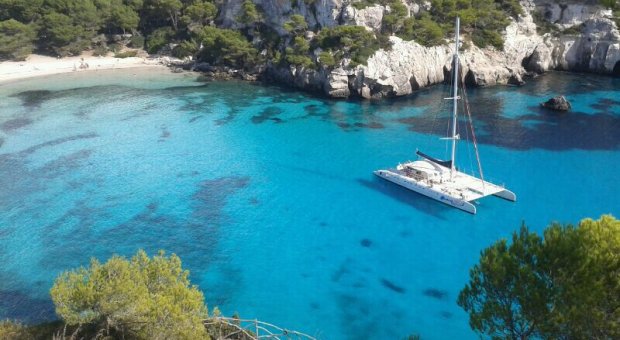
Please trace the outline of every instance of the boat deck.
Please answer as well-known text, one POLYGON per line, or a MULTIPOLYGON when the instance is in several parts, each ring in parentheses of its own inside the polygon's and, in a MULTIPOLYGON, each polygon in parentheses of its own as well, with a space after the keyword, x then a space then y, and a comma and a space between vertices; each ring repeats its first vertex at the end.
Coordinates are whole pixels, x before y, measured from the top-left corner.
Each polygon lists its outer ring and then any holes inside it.
POLYGON ((488 196, 493 195, 512 201, 516 201, 516 196, 511 192, 502 186, 488 182, 456 170, 453 179, 446 178, 442 180, 418 180, 406 175, 405 173, 396 169, 387 170, 401 176, 408 181, 422 185, 433 191, 444 194, 453 198, 469 202, 488 196))

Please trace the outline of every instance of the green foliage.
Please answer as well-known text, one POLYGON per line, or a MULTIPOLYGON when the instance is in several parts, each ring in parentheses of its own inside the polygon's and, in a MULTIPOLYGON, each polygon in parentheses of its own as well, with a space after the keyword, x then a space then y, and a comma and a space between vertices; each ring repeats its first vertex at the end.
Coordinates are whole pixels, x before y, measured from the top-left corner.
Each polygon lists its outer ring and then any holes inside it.
POLYGON ((7 340, 19 340, 28 339, 32 337, 26 326, 18 322, 7 320, 0 320, 0 339, 7 340))
POLYGON ((181 20, 186 26, 195 25, 204 25, 212 22, 217 14, 217 8, 214 4, 210 2, 196 1, 184 9, 183 14, 181 20))
POLYGON ((285 59, 289 64, 312 68, 315 66, 313 61, 308 55, 310 44, 302 37, 299 36, 294 38, 294 41, 291 47, 286 48, 286 54, 285 59))
MULTIPOLYGON (((373 5, 379 4, 383 4, 387 1, 383 0, 361 0, 352 3, 352 6, 357 9, 360 10, 373 5)), ((386 0, 388 1, 390 0, 386 0)))
POLYGON ((426 46, 435 46, 445 43, 444 36, 445 36, 444 31, 440 25, 431 19, 427 14, 417 19, 411 18, 407 18, 403 23, 403 28, 396 35, 405 40, 414 40, 420 44, 426 46))
POLYGON ((90 43, 85 36, 82 35, 81 27, 73 24, 73 20, 68 16, 60 13, 53 12, 42 17, 43 24, 41 29, 42 35, 41 44, 60 56, 72 55, 76 55, 88 47, 90 43))
POLYGON ((117 43, 113 43, 108 46, 108 50, 112 52, 116 53, 120 52, 123 48, 123 46, 121 44, 117 43))
POLYGON ((140 251, 129 260, 115 255, 104 264, 93 259, 89 267, 83 267, 63 273, 57 278, 51 290, 52 299, 56 307, 56 312, 68 325, 96 325, 102 335, 115 336, 143 339, 204 339, 208 338, 202 321, 207 315, 203 294, 194 286, 190 285, 188 271, 182 269, 180 260, 175 254, 167 256, 162 252, 150 259, 144 251, 140 251))
POLYGON ((384 15, 382 21, 382 29, 387 32, 392 33, 397 32, 402 26, 404 21, 408 16, 408 10, 406 6, 399 0, 393 0, 385 3, 390 6, 390 12, 385 14, 384 15))
POLYGON ((171 24, 174 31, 178 30, 179 17, 184 4, 179 0, 144 0, 143 9, 143 15, 142 20, 149 23, 149 27, 162 27, 169 23, 171 24))
POLYGON ((134 34, 130 39, 130 41, 129 46, 133 48, 141 49, 144 47, 145 43, 145 39, 144 37, 140 35, 134 34))
POLYGON ((578 35, 581 33, 583 26, 583 24, 579 25, 574 25, 563 30, 562 33, 562 34, 567 35, 578 35))
POLYGON ((173 56, 177 57, 178 58, 184 58, 195 55, 198 51, 198 44, 194 41, 183 41, 175 47, 172 51, 173 56))
POLYGON ((523 7, 521 5, 518 0, 496 0, 495 2, 499 5, 501 9, 509 15, 515 18, 516 18, 520 15, 523 15, 524 13, 523 7))
POLYGON ((241 8, 241 12, 237 19, 242 23, 247 25, 251 25, 256 23, 260 21, 261 16, 256 6, 252 0, 245 0, 242 4, 241 8))
POLYGON ((584 219, 577 227, 554 224, 545 229, 543 239, 523 226, 519 232, 513 234, 511 243, 501 240, 483 251, 479 263, 470 270, 470 283, 459 293, 458 304, 470 314, 470 324, 474 330, 496 338, 529 338, 607 339, 620 338, 620 258, 620 221, 610 216, 603 216, 598 220, 584 219))
POLYGON ((197 35, 196 42, 202 42, 203 48, 199 53, 198 59, 213 64, 219 64, 239 68, 252 68, 259 60, 258 52, 252 45, 240 32, 227 29, 221 29, 213 27, 204 27, 197 35))
POLYGON ((295 14, 291 16, 289 21, 288 21, 284 24, 284 28, 287 32, 294 33, 300 33, 307 30, 308 26, 303 16, 298 14, 295 14))
POLYGON ((138 26, 140 19, 137 12, 130 7, 123 5, 113 7, 109 21, 109 26, 120 29, 124 33, 127 31, 135 32, 138 26))
POLYGON ((492 46, 499 50, 503 50, 504 42, 503 37, 497 31, 487 30, 475 30, 473 33, 471 38, 473 43, 477 46, 480 47, 492 46))
POLYGON ((137 51, 133 50, 127 50, 129 51, 120 52, 115 54, 114 57, 117 58, 123 58, 136 57, 137 53, 137 51))
POLYGON ((326 51, 322 51, 319 55, 319 60, 321 64, 327 67, 331 67, 335 66, 337 62, 336 61, 334 57, 331 53, 326 51))
POLYGON ((41 16, 41 10, 44 0, 30 0, 26 1, 14 0, 0 0, 0 21, 14 19, 23 23, 30 23, 40 18, 41 16))
POLYGON ((100 46, 96 46, 93 50, 93 56, 106 56, 108 52, 108 48, 107 47, 103 45, 98 45, 100 46))
POLYGON ((363 26, 337 26, 332 28, 325 28, 318 33, 317 38, 317 43, 323 50, 330 51, 338 61, 343 57, 349 57, 353 65, 362 64, 366 64, 368 58, 381 47, 380 42, 373 33, 368 31, 363 26))
POLYGON ((27 25, 12 19, 0 22, 0 60, 3 59, 24 60, 32 51, 34 47, 33 43, 36 37, 36 32, 32 25, 27 25))
POLYGON ((174 30, 170 27, 166 26, 158 29, 154 31, 147 37, 146 42, 146 49, 148 53, 156 53, 169 42, 174 35, 174 30))
POLYGON ((618 1, 616 0, 599 0, 600 4, 606 8, 615 9, 619 7, 620 7, 620 5, 618 1))
POLYGON ((80 53, 91 46, 91 40, 104 22, 92 0, 83 1, 73 0, 46 0, 41 12, 45 13, 37 23, 41 28, 39 36, 39 41, 44 48, 60 56, 71 55, 76 55, 80 53))
POLYGON ((479 47, 493 46, 499 49, 503 48, 503 40, 501 33, 510 22, 508 17, 517 15, 522 13, 522 9, 517 0, 479 0, 475 1, 457 0, 431 0, 432 6, 430 13, 432 21, 440 24, 446 33, 453 32, 453 27, 456 16, 459 16, 461 20, 461 25, 463 32, 470 32, 472 38, 472 42, 479 47))

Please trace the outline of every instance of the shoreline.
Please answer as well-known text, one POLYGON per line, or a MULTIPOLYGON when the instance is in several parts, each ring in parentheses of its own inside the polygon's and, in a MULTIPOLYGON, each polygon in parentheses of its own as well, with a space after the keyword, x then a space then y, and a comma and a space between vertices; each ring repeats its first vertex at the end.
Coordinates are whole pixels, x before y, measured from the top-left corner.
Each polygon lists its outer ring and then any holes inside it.
POLYGON ((6 61, 0 62, 0 84, 4 84, 19 80, 36 77, 67 73, 82 72, 88 72, 101 70, 122 69, 151 67, 162 68, 167 68, 168 61, 163 58, 141 57, 116 58, 112 56, 100 56, 98 57, 87 54, 73 57, 57 58, 42 55, 32 54, 24 61, 6 61))

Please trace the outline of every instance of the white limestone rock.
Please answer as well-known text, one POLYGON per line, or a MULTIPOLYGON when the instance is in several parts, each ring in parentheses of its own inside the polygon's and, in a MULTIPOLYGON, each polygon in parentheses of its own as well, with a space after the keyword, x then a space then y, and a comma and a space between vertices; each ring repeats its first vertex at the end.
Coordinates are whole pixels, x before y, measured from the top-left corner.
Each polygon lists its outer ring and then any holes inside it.
POLYGON ((382 23, 383 15, 385 9, 383 6, 379 5, 368 6, 368 7, 361 9, 357 9, 354 7, 349 5, 344 8, 342 14, 342 19, 343 23, 347 25, 351 25, 364 26, 376 32, 380 32, 382 23))

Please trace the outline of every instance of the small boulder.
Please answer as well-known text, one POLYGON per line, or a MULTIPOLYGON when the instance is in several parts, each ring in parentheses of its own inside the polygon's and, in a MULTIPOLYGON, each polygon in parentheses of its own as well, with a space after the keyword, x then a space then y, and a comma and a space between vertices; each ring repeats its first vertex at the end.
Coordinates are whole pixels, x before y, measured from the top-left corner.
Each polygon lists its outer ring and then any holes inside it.
POLYGON ((571 109, 571 105, 568 101, 564 96, 557 96, 553 98, 552 98, 545 102, 540 104, 542 107, 556 111, 568 111, 571 109))

